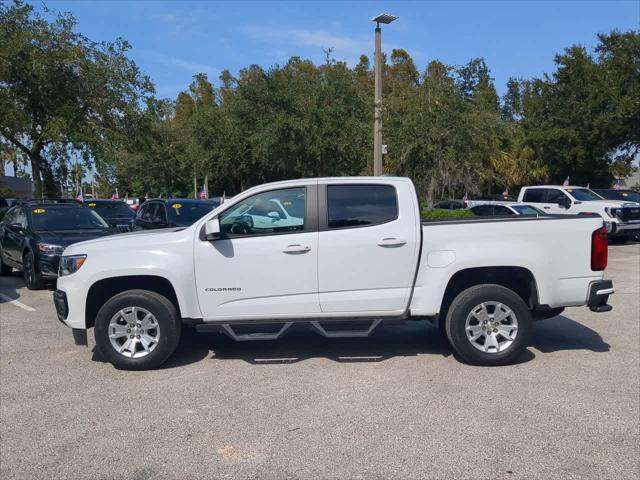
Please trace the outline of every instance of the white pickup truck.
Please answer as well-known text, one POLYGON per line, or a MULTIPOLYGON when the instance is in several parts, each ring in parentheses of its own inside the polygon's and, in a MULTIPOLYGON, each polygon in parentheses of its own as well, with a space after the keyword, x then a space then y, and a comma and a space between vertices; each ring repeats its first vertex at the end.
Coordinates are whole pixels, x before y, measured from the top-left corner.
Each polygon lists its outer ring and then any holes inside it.
POLYGON ((565 307, 588 305, 593 311, 610 311, 607 299, 614 289, 611 281, 602 279, 607 260, 607 236, 601 217, 586 216, 560 217, 469 218, 421 223, 418 200, 411 180, 386 176, 295 180, 261 185, 235 196, 189 227, 129 233, 71 245, 64 250, 54 300, 59 319, 71 328, 77 344, 87 344, 87 329, 94 327, 96 345, 109 362, 122 369, 147 369, 159 366, 175 351, 183 326, 211 325, 237 340, 280 338, 293 323, 302 322, 326 337, 367 336, 380 322, 399 323, 403 320, 430 320, 445 333, 462 360, 477 365, 502 365, 515 361, 528 344, 533 319, 554 317, 565 307), (287 210, 287 217, 300 219, 280 224, 281 215, 270 214, 269 206, 276 204, 287 210), (255 216, 272 217, 273 224, 255 221, 255 216))
POLYGON ((535 206, 550 214, 563 215, 596 215, 602 218, 607 229, 609 236, 623 236, 640 232, 640 203, 621 200, 607 200, 588 188, 576 186, 560 186, 549 185, 545 186, 534 186, 524 187, 520 190, 518 201, 535 206))

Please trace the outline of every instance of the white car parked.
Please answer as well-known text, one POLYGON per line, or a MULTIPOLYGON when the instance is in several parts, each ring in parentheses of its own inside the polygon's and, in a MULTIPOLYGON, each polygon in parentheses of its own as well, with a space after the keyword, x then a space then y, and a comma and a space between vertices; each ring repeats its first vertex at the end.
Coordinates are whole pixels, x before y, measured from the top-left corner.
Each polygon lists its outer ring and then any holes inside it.
POLYGON ((93 326, 97 347, 114 366, 127 369, 145 369, 159 366, 175 351, 183 326, 211 325, 237 340, 276 339, 295 323, 304 323, 325 337, 367 336, 383 321, 392 325, 407 319, 430 321, 444 330, 455 351, 468 363, 497 366, 515 361, 528 345, 533 319, 556 317, 567 306, 587 305, 595 312, 611 311, 607 301, 614 288, 611 281, 602 279, 607 260, 606 231, 600 216, 566 217, 460 218, 421 223, 417 194, 410 179, 389 177, 344 177, 285 181, 254 187, 234 197, 188 227, 135 232, 68 246, 63 253, 54 300, 59 319, 71 328, 77 343, 87 345, 87 330, 93 326), (271 215, 279 205, 286 213, 284 220, 271 215))
POLYGON ((640 231, 640 203, 615 200, 606 200, 594 192, 584 187, 574 186, 529 186, 522 188, 519 194, 518 201, 534 205, 548 213, 559 215, 598 215, 603 219, 608 232, 611 236, 618 235, 632 234, 640 231))
POLYGON ((490 201, 486 202, 478 202, 473 206, 468 209, 476 215, 481 216, 523 215, 528 216, 543 216, 547 214, 541 210, 528 204, 513 202, 507 202, 490 201))

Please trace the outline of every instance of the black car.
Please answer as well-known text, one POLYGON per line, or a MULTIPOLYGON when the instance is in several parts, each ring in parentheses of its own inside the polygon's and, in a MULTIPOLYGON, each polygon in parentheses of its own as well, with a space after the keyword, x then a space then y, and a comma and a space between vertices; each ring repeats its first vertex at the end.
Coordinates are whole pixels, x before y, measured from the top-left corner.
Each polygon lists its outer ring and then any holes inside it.
POLYGON ((435 209, 458 210, 466 208, 464 201, 460 200, 443 200, 434 204, 433 208, 435 209))
POLYGON ((76 202, 62 203, 32 201, 14 206, 5 215, 0 225, 0 275, 9 275, 13 268, 22 270, 28 289, 36 289, 42 287, 43 283, 57 279, 60 257, 65 247, 74 243, 112 234, 113 230, 96 212, 76 202))
POLYGON ((596 193, 605 199, 610 200, 617 200, 640 203, 640 192, 635 191, 626 189, 591 189, 596 193))
POLYGON ((190 225, 221 204, 216 200, 203 200, 171 198, 173 199, 154 199, 146 201, 138 210, 134 223, 134 230, 152 229, 176 227, 185 227, 190 225))
POLYGON ((93 199, 85 202, 85 205, 93 209, 117 231, 120 232, 126 232, 130 231, 133 222, 136 216, 135 212, 125 203, 119 200, 101 199, 93 199))

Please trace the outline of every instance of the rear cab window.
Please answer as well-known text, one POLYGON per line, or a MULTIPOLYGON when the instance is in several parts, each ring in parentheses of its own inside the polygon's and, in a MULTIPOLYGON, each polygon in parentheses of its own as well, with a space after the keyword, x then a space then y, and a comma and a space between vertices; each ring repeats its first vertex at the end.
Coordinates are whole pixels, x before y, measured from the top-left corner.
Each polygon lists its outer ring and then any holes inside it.
POLYGON ((530 188, 525 191, 523 201, 531 203, 545 203, 545 195, 546 189, 538 188, 530 188))
POLYGON ((398 218, 398 201, 395 187, 388 185, 327 185, 327 205, 328 229, 334 229, 373 226, 390 222, 398 218))

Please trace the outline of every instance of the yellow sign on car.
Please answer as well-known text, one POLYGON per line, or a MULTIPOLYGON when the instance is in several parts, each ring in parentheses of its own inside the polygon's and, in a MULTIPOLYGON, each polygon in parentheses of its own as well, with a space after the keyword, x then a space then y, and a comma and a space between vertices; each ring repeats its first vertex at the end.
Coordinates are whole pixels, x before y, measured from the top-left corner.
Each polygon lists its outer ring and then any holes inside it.
POLYGON ((40 214, 47 212, 46 211, 46 210, 42 208, 37 208, 33 210, 33 213, 40 214))
POLYGON ((172 205, 172 208, 177 209, 178 209, 182 207, 182 204, 178 203, 176 203, 172 205))

